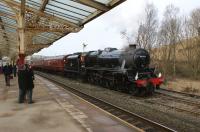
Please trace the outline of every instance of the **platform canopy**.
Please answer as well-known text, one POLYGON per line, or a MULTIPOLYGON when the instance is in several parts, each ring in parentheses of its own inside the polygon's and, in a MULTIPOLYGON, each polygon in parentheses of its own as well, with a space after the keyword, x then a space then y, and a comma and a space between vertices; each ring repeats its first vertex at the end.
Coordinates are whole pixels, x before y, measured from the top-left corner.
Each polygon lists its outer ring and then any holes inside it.
POLYGON ((0 0, 0 56, 4 56, 15 57, 19 54, 31 55, 32 54, 39 51, 43 48, 50 46, 54 42, 60 38, 72 32, 78 32, 83 28, 85 24, 97 17, 105 13, 126 0, 0 0))

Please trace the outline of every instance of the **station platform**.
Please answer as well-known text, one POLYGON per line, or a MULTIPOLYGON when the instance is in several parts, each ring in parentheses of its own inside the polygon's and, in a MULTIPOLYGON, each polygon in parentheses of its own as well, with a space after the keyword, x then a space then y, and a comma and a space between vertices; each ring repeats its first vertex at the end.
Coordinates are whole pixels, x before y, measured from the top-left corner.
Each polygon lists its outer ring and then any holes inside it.
POLYGON ((142 130, 135 127, 131 126, 109 114, 96 107, 72 94, 65 90, 61 87, 39 76, 35 75, 35 79, 34 81, 35 87, 33 91, 33 101, 36 103, 30 104, 26 103, 20 104, 18 102, 18 88, 17 77, 14 77, 11 81, 11 86, 6 86, 5 83, 4 76, 0 73, 0 132, 63 132, 137 132, 142 130))

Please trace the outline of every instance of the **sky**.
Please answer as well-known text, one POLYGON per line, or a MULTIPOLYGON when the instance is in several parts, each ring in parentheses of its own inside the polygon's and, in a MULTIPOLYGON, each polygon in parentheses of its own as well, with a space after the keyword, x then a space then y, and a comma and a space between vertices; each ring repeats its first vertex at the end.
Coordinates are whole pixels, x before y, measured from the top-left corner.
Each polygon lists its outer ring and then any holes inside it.
POLYGON ((192 10, 196 8, 200 8, 200 0, 128 0, 123 3, 110 11, 104 14, 90 22, 86 24, 80 32, 76 33, 71 33, 57 41, 53 43, 50 47, 42 49, 40 52, 33 54, 38 55, 53 56, 71 54, 71 53, 83 51, 83 43, 87 45, 84 51, 103 49, 107 47, 114 47, 120 49, 124 47, 124 46, 128 44, 127 40, 119 33, 125 30, 134 34, 137 33, 137 28, 138 30, 139 23, 143 18, 143 14, 145 7, 147 3, 152 3, 157 8, 158 12, 158 17, 161 21, 166 5, 172 4, 180 9, 180 15, 189 15, 192 10))

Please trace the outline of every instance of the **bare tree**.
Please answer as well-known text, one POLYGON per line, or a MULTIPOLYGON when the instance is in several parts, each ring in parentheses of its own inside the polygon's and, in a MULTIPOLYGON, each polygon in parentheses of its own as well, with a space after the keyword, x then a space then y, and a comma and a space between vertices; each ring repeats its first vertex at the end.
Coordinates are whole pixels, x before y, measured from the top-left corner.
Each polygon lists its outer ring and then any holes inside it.
POLYGON ((200 57, 199 59, 200 53, 200 37, 199 33, 200 21, 200 9, 194 9, 191 14, 190 17, 185 17, 184 21, 183 22, 182 30, 181 35, 182 41, 180 41, 182 48, 181 52, 184 57, 186 58, 186 62, 188 66, 189 70, 190 68, 192 73, 193 73, 193 77, 196 78, 197 78, 197 75, 200 70, 200 57))
POLYGON ((194 54, 195 54, 194 58, 195 58, 193 66, 194 72, 194 76, 196 77, 198 72, 200 71, 200 56, 199 58, 200 54, 200 8, 196 8, 198 9, 194 9, 191 14, 191 23, 193 30, 191 30, 195 32, 193 33, 194 49, 194 54))
POLYGON ((165 10, 164 17, 162 21, 161 26, 160 32, 164 43, 163 44, 167 45, 165 51, 166 54, 164 56, 166 57, 167 63, 173 62, 173 75, 175 78, 176 72, 176 45, 179 41, 181 39, 179 39, 181 23, 180 19, 178 15, 179 11, 180 10, 172 5, 168 5, 165 10))
POLYGON ((136 41, 140 47, 144 48, 151 52, 153 46, 155 45, 157 32, 158 25, 157 10, 153 4, 147 4, 145 9, 144 16, 145 16, 143 21, 141 22, 139 26, 138 31, 136 38, 136 41))
POLYGON ((192 35, 196 36, 199 35, 200 23, 200 8, 196 8, 198 9, 194 9, 191 14, 190 16, 191 18, 191 24, 194 30, 194 34, 192 35))

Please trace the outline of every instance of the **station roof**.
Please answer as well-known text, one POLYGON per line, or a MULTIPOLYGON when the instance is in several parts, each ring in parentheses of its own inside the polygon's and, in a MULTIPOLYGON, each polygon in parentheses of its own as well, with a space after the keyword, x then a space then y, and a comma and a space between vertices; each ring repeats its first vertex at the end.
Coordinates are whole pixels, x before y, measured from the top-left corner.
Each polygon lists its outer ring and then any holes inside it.
POLYGON ((24 28, 25 34, 25 54, 30 55, 41 50, 43 48, 50 46, 54 42, 64 36, 72 32, 78 32, 83 28, 85 24, 99 16, 103 14, 125 1, 126 0, 0 0, 0 56, 4 55, 12 57, 17 56, 19 49, 19 30, 20 32, 19 26, 19 15, 23 10, 24 14, 25 24, 24 28), (25 9, 21 5, 22 1, 25 1, 25 9))

